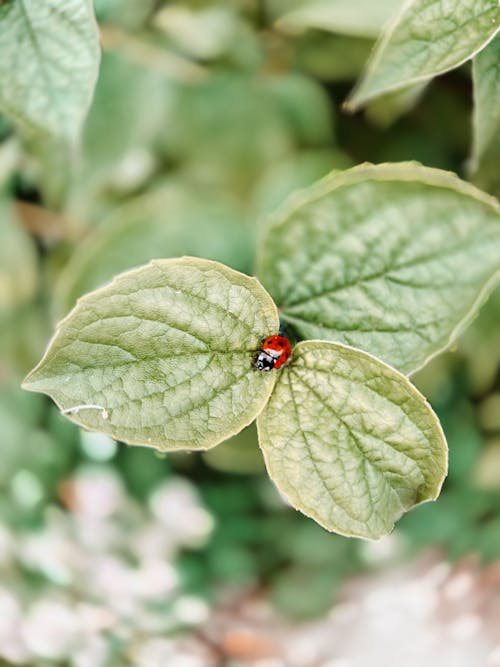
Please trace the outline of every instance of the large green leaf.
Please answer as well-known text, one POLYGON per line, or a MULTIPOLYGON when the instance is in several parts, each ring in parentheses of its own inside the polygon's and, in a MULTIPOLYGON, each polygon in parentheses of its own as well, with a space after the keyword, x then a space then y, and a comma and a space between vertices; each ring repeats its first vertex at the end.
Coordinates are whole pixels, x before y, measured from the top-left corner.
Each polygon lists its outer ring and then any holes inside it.
POLYGON ((449 173, 409 163, 391 165, 365 165, 331 175, 293 198, 268 224, 261 240, 258 274, 280 308, 282 319, 290 323, 302 338, 317 338, 343 342, 371 353, 404 372, 411 373, 450 343, 475 311, 500 268, 500 210, 498 202, 449 173))
POLYGON ((82 123, 90 103, 98 71, 99 57, 98 32, 90 0, 10 0, 0 4, 0 109, 31 133, 61 137, 73 143, 77 140, 82 123))
POLYGON ((375 539, 390 531, 395 520, 414 505, 437 497, 446 472, 447 462, 447 447, 439 422, 424 398, 403 375, 370 355, 342 345, 320 341, 306 341, 295 346, 292 362, 282 370, 269 402, 258 418, 259 440, 270 476, 294 507, 310 516, 327 529, 341 534, 375 539))
POLYGON ((477 0, 473 2, 443 2, 439 0, 412 0, 382 36, 369 61, 365 75, 351 95, 347 107, 355 109, 380 94, 422 81, 452 69, 471 58, 491 40, 500 28, 500 8, 498 0, 477 0))
POLYGON ((475 182, 500 196, 500 36, 497 36, 491 43, 476 56, 473 62, 474 106, 473 125, 473 167, 475 182))
POLYGON ((275 373, 259 373, 253 366, 253 358, 262 338, 277 331, 279 322, 275 305, 258 281, 212 261, 191 258, 153 261, 146 266, 120 275, 107 286, 83 297, 72 312, 61 322, 43 359, 24 381, 24 388, 49 394, 73 421, 92 430, 99 430, 125 442, 156 447, 163 450, 182 449, 207 449, 236 433, 253 420, 265 404, 275 382, 275 373))

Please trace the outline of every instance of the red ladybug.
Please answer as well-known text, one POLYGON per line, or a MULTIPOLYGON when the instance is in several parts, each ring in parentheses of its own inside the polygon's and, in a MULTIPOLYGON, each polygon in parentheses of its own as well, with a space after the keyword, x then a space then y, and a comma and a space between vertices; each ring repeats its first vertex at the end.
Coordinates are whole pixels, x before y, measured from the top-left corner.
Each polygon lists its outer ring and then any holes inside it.
POLYGON ((290 342, 286 337, 279 335, 273 335, 268 337, 263 341, 261 350, 258 353, 254 362, 254 367, 259 370, 268 371, 282 367, 288 360, 291 355, 292 347, 290 342))

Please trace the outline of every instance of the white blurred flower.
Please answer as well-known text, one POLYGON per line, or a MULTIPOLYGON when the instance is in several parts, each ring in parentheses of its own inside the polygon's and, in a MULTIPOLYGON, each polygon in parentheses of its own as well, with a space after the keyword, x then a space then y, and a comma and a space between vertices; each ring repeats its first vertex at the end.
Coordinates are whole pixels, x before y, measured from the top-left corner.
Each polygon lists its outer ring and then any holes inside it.
POLYGON ((69 604, 58 600, 42 599, 35 602, 31 607, 22 628, 22 634, 25 644, 29 651, 37 657, 55 660, 67 659, 73 652, 81 636, 80 624, 77 614, 70 608, 69 604))
POLYGON ((103 667, 109 664, 110 651, 109 642, 102 637, 96 635, 87 638, 83 644, 73 654, 70 661, 71 667, 103 667))
POLYGON ((74 543, 69 540, 66 536, 48 528, 45 530, 27 535, 20 539, 18 549, 18 557, 23 565, 42 574, 53 582, 63 585, 69 585, 74 579, 74 569, 82 563, 82 557, 74 543))
POLYGON ((94 635, 99 632, 111 630, 117 624, 117 616, 104 605, 89 604, 85 602, 78 605, 77 610, 82 630, 86 635, 94 635))
POLYGON ((209 619, 210 613, 210 608, 204 600, 195 596, 184 595, 176 600, 173 607, 173 613, 178 620, 183 624, 190 625, 200 625, 204 623, 209 619))
POLYGON ((153 519, 146 524, 140 527, 131 546, 134 553, 139 560, 158 559, 168 559, 176 554, 178 547, 175 541, 159 520, 153 519))
POLYGON ((193 487, 186 481, 179 478, 171 478, 155 490, 150 497, 150 507, 153 514, 176 539, 179 544, 194 547, 204 544, 213 528, 214 520, 210 513, 202 507, 198 495, 193 487))
POLYGON ((164 638, 150 638, 134 649, 132 658, 134 667, 163 667, 176 664, 172 660, 175 650, 175 642, 164 638))
POLYGON ((113 469, 109 468, 88 466, 82 468, 72 480, 73 504, 73 512, 101 518, 109 516, 118 511, 125 501, 125 493, 122 482, 113 469))
POLYGON ((20 632, 22 617, 22 611, 18 601, 12 592, 6 589, 0 589, 0 656, 11 663, 18 664, 25 663, 28 657, 28 653, 24 645, 20 632))
POLYGON ((95 560, 93 576, 88 583, 88 588, 96 598, 104 600, 111 610, 124 617, 133 617, 139 610, 139 602, 136 598, 136 578, 134 569, 115 556, 108 555, 95 560))
POLYGON ((140 568, 136 570, 134 582, 134 592, 139 598, 152 599, 164 599, 171 596, 179 584, 179 577, 174 567, 169 563, 159 560, 148 560, 143 563, 140 568))

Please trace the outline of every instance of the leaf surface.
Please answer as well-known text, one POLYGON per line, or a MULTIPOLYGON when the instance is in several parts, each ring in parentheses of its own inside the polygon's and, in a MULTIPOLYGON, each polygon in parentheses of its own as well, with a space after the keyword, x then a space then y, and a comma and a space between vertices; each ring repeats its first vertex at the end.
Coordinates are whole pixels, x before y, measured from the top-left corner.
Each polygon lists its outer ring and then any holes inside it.
POLYGON ((426 80, 454 68, 473 57, 493 38, 500 28, 500 6, 497 0, 477 0, 473 2, 432 0, 410 0, 381 37, 367 65, 365 74, 347 102, 347 106, 353 110, 380 94, 426 80))
POLYGON ((301 338, 334 340, 367 351, 406 373, 411 373, 450 344, 473 315, 497 276, 500 266, 500 211, 498 202, 449 173, 409 163, 389 165, 364 165, 342 172, 337 172, 292 198, 269 222, 260 243, 258 274, 280 308, 280 317, 293 326, 301 338))
POLYGON ((0 76, 2 83, 0 90, 0 110, 10 117, 31 134, 53 136, 75 143, 78 138, 82 123, 90 104, 99 66, 99 43, 98 32, 90 0, 9 0, 0 4, 0 76))
POLYGON ((305 341, 295 347, 291 363, 283 368, 269 402, 258 418, 259 440, 270 476, 293 506, 314 519, 327 529, 345 535, 376 539, 390 531, 396 518, 416 504, 438 497, 447 467, 447 447, 439 422, 424 398, 405 376, 368 354, 343 345, 319 341, 305 341))
POLYGON ((253 358, 262 338, 278 330, 277 311, 270 297, 257 281, 215 262, 192 258, 156 260, 145 266, 120 275, 108 285, 85 296, 60 324, 43 359, 24 381, 24 388, 49 394, 68 417, 82 426, 103 432, 125 442, 156 447, 163 450, 186 449, 207 449, 236 433, 253 420, 266 402, 275 382, 276 374, 258 372, 253 366, 253 358))

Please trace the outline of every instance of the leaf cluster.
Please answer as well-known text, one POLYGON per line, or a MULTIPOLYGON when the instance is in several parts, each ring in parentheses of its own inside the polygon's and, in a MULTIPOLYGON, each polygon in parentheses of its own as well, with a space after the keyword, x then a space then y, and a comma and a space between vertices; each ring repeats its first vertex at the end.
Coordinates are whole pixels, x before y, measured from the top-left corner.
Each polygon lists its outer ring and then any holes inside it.
MULTIPOLYGON (((397 518, 414 505, 437 497, 446 471, 446 443, 435 414, 408 377, 457 340, 496 281, 500 254, 500 215, 497 200, 449 172, 406 161, 418 157, 439 167, 455 166, 454 150, 466 150, 456 95, 447 96, 446 127, 437 127, 432 111, 442 103, 437 91, 430 107, 431 121, 421 118, 422 147, 405 148, 406 133, 393 130, 388 153, 364 145, 368 127, 332 114, 331 91, 356 76, 376 39, 366 70, 346 103, 351 110, 366 104, 366 119, 381 128, 417 106, 430 79, 473 59, 474 115, 470 176, 476 184, 497 195, 498 121, 498 3, 486 0, 455 9, 434 0, 351 3, 343 2, 269 3, 264 10, 245 6, 238 10, 218 3, 194 6, 102 0, 93 7, 85 0, 64 4, 26 2, 0 4, 2 89, 0 107, 6 118, 5 164, 6 286, 0 305, 8 322, 22 327, 22 306, 36 298, 38 266, 32 240, 14 221, 20 218, 41 244, 48 305, 36 326, 38 349, 45 333, 47 310, 58 317, 67 312, 41 361, 25 381, 25 388, 49 394, 72 421, 125 442, 170 450, 208 450, 257 419, 260 443, 270 475, 291 504, 340 534, 376 538, 388 532, 397 518), (262 374, 252 366, 263 339, 284 325, 297 342, 290 362, 281 370, 262 374), (350 168, 353 161, 382 155, 391 162, 350 168), (13 208, 9 201, 12 190, 32 202, 13 208), (346 130, 346 146, 336 144, 335 124, 346 130), (105 49, 100 62, 98 39, 105 49)), ((26 347, 22 336, 8 344, 26 347)))

